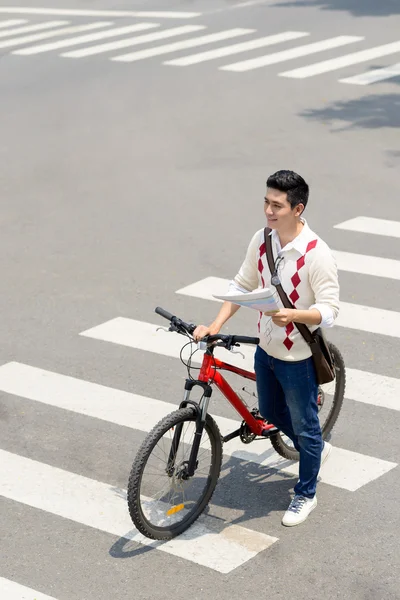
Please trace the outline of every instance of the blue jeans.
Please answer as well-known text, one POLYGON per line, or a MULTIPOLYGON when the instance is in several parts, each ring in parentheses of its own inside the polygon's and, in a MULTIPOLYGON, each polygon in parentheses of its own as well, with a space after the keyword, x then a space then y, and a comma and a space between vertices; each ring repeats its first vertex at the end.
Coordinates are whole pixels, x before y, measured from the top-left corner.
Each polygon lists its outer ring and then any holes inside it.
POLYGON ((310 498, 315 497, 318 473, 320 468, 323 445, 322 435, 319 421, 317 401, 318 395, 318 386, 312 358, 294 362, 284 361, 272 357, 258 346, 255 355, 255 369, 260 413, 267 420, 289 437, 300 454, 299 479, 294 489, 294 493, 310 498))

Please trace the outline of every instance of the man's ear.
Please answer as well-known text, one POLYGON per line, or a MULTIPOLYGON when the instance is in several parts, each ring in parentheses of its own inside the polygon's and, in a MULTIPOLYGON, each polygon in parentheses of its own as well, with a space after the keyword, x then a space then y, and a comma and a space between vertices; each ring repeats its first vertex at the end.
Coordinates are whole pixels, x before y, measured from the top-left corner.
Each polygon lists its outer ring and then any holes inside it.
POLYGON ((295 207, 295 216, 301 216, 301 215, 304 211, 305 208, 303 204, 301 203, 295 207))

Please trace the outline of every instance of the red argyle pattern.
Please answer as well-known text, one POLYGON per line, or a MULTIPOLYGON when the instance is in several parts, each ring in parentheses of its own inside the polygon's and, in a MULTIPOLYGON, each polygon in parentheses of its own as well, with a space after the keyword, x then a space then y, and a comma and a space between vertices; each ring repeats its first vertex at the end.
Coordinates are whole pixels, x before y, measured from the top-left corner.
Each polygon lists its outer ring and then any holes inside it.
MULTIPOLYGON (((301 281, 300 275, 299 273, 305 263, 305 255, 311 250, 315 248, 317 244, 317 240, 313 240, 308 243, 305 254, 297 260, 297 269, 295 273, 291 279, 294 289, 289 295, 289 297, 292 302, 294 306, 300 297, 296 289, 301 281)), ((295 326, 291 322, 285 329, 287 336, 283 342, 283 343, 288 350, 292 349, 293 343, 289 337, 293 331, 295 326)))
MULTIPOLYGON (((266 249, 265 242, 263 242, 260 247, 259 249, 258 270, 259 271, 262 285, 262 287, 265 287, 265 281, 263 277, 263 271, 264 267, 262 259, 262 255, 266 254, 266 249)), ((258 332, 260 332, 262 315, 262 312, 259 313, 258 328, 258 332)))

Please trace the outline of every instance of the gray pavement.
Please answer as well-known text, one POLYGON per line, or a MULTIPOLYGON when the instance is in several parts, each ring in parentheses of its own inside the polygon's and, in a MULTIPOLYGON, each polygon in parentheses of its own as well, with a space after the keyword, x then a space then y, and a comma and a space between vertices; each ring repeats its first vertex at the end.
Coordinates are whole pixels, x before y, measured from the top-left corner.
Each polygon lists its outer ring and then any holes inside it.
MULTIPOLYGON (((194 323, 211 321, 218 307, 211 302, 174 293, 179 289, 209 276, 230 278, 239 267, 250 237, 263 223, 263 197, 267 175, 280 168, 292 168, 305 176, 312 188, 306 216, 310 224, 335 250, 400 260, 399 238, 362 234, 333 228, 336 224, 361 215, 400 222, 399 189, 399 77, 369 86, 343 85, 338 79, 399 62, 399 53, 301 81, 279 77, 280 72, 399 40, 400 10, 397 2, 316 1, 249 3, 248 7, 228 2, 155 3, 75 2, 59 6, 86 10, 187 11, 203 13, 185 23, 206 25, 201 35, 238 27, 254 29, 259 37, 290 30, 310 32, 309 39, 292 42, 284 48, 342 35, 363 36, 360 47, 346 47, 244 73, 223 72, 217 67, 279 50, 274 47, 181 69, 161 64, 169 55, 126 64, 110 61, 108 54, 73 61, 59 56, 60 51, 21 57, 0 46, 0 169, 1 209, 0 266, 2 276, 0 365, 13 361, 177 404, 186 372, 177 359, 78 336, 82 331, 118 316, 155 323, 154 306, 161 305, 194 323)), ((222 600, 257 595, 304 599, 399 600, 399 466, 353 492, 321 482, 318 489, 318 508, 303 526, 285 530, 279 522, 288 502, 295 478, 251 462, 228 457, 210 509, 210 515, 280 538, 276 543, 227 575, 4 497, 0 499, 1 547, 0 576, 61 600, 75 600, 201 598, 216 594, 222 600)), ((0 449, 124 489, 135 453, 145 433, 9 394, 0 395, 0 449)), ((398 463, 400 451, 400 412, 347 398, 331 440, 342 449, 398 463)), ((348 368, 400 379, 400 338, 337 326, 328 336, 341 348, 348 368)), ((398 312, 400 280, 340 272, 341 301, 398 312)), ((254 316, 240 311, 228 328, 240 334, 254 332, 254 316)), ((220 397, 214 399, 213 414, 233 418, 233 413, 220 397)), ((33 24, 55 16, 0 14, 0 19, 26 18, 33 24)), ((73 24, 94 22, 92 17, 68 16, 73 24)), ((139 19, 118 17, 118 24, 129 24, 139 19)), ((172 18, 162 28, 183 25, 172 18)), ((177 52, 181 57, 209 48, 177 52)), ((27 0, 25 7, 43 6, 27 0)), ((21 6, 11 1, 1 6, 21 6)))

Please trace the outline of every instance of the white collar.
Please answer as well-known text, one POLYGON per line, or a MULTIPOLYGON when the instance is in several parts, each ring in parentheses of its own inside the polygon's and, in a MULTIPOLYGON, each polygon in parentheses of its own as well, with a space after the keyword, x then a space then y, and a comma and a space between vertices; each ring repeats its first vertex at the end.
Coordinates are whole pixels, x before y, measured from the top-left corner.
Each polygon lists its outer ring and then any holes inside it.
POLYGON ((277 230, 272 230, 269 235, 271 235, 273 241, 274 241, 279 253, 289 251, 293 249, 297 251, 302 255, 304 255, 306 251, 308 243, 313 239, 315 239, 315 235, 309 227, 306 220, 301 216, 300 219, 304 226, 303 226, 302 230, 298 236, 297 236, 282 249, 277 230))

